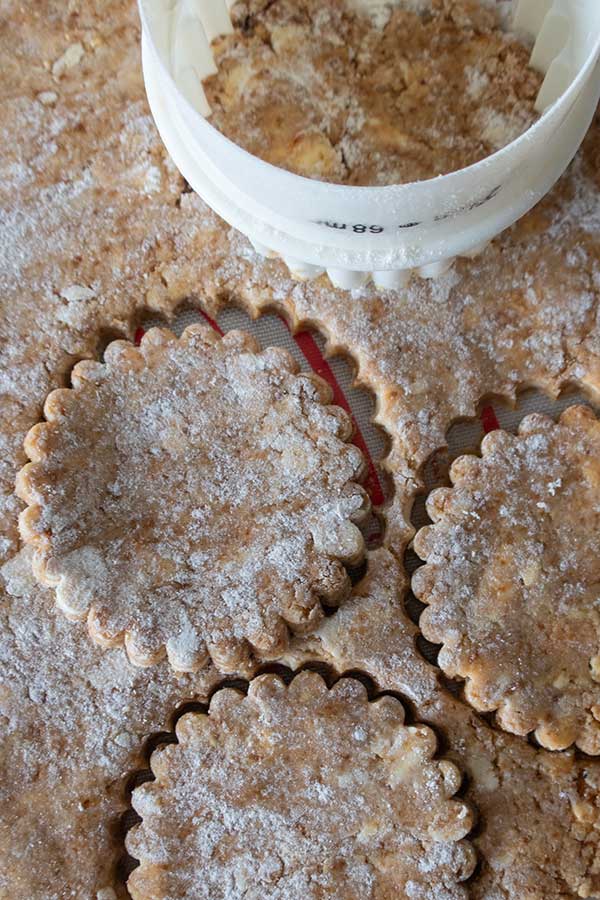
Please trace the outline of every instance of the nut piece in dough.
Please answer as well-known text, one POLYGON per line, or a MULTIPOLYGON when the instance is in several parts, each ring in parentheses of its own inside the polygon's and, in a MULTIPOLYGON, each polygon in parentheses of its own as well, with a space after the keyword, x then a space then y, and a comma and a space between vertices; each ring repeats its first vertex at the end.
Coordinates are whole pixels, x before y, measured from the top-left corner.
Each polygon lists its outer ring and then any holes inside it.
POLYGON ((472 826, 471 812, 464 802, 453 797, 462 779, 454 763, 433 758, 437 743, 433 732, 426 726, 405 726, 402 703, 387 695, 369 704, 364 685, 351 678, 342 679, 329 691, 319 674, 303 671, 287 688, 279 678, 269 674, 252 681, 247 697, 229 688, 214 695, 208 714, 185 714, 176 726, 178 742, 155 751, 150 764, 157 779, 134 790, 133 804, 143 821, 128 834, 128 849, 141 863, 127 883, 134 900, 237 900, 245 897, 266 900, 389 900, 400 896, 430 900, 464 900, 468 894, 461 883, 472 874, 476 857, 471 844, 463 839, 472 826))
POLYGON ((413 592, 428 605, 419 622, 425 638, 443 645, 438 662, 446 674, 466 679, 465 697, 479 711, 497 711, 497 721, 507 731, 523 735, 533 731, 541 746, 560 750, 574 743, 588 754, 600 753, 600 423, 589 408, 575 405, 564 412, 558 423, 538 414, 525 417, 516 436, 502 431, 491 432, 482 442, 482 457, 464 456, 455 461, 450 472, 454 487, 433 491, 426 506, 434 524, 421 529, 415 539, 415 551, 428 563, 413 576, 413 592))
POLYGON ((175 670, 196 671, 211 658, 224 671, 245 671, 254 652, 263 659, 277 656, 287 644, 290 631, 305 633, 314 629, 322 617, 321 599, 334 606, 349 592, 349 579, 341 561, 356 562, 364 555, 363 537, 355 524, 368 510, 367 494, 352 480, 360 476, 364 465, 359 449, 347 443, 353 427, 345 412, 330 405, 331 389, 315 375, 299 375, 292 356, 278 348, 262 351, 249 335, 232 331, 220 340, 207 326, 191 326, 179 340, 167 330, 151 329, 139 348, 120 340, 108 346, 103 364, 85 360, 73 369, 73 389, 52 392, 45 403, 46 420, 30 431, 24 444, 31 461, 17 476, 17 494, 30 505, 19 519, 22 537, 35 545, 34 572, 41 582, 55 587, 58 606, 71 620, 87 620, 92 638, 104 647, 124 643, 133 664, 152 665, 166 654, 175 670))

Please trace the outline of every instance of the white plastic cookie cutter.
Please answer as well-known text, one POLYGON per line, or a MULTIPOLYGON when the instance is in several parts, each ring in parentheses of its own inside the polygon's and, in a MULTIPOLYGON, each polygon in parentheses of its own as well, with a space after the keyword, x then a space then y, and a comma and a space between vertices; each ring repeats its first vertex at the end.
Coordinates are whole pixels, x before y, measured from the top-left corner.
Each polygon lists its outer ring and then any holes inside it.
MULTIPOLYGON (((592 120, 600 95, 600 0, 516 0, 513 26, 535 39, 530 65, 546 74, 536 103, 541 116, 527 132, 492 156, 462 170, 430 180, 383 187, 357 187, 324 183, 299 176, 259 160, 225 137, 206 120, 210 112, 201 81, 217 71, 210 45, 215 36, 233 31, 228 11, 234 0, 139 0, 142 28, 142 55, 146 88, 153 115, 167 149, 188 183, 222 218, 248 236, 258 253, 281 256, 294 276, 309 280, 326 270, 333 284, 344 289, 358 289, 371 278, 381 288, 400 288, 415 269, 422 277, 436 277, 448 268, 456 256, 472 256, 538 202, 556 182, 574 156, 592 120)), ((380 6, 383 0, 361 0, 380 6)))

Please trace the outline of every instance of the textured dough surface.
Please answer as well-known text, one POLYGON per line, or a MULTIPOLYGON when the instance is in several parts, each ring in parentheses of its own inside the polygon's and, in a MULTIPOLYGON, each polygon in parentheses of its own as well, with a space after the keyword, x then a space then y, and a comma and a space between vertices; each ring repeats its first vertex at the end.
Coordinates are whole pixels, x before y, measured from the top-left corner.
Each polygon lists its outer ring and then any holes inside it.
POLYGON ((305 176, 352 185, 384 185, 428 179, 456 170, 485 158, 522 134, 537 119, 534 104, 543 77, 528 66, 530 50, 518 37, 501 28, 496 12, 474 0, 435 0, 429 3, 362 3, 357 0, 280 0, 245 0, 234 5, 231 12, 235 33, 215 39, 212 48, 218 72, 203 82, 211 111, 210 122, 239 145, 266 161, 305 176))
POLYGON ((156 780, 135 789, 131 802, 143 821, 128 834, 128 850, 141 863, 127 882, 134 900, 239 900, 250 897, 265 900, 388 900, 400 896, 424 900, 465 900, 468 891, 459 884, 470 876, 477 860, 470 844, 463 840, 472 826, 471 812, 463 801, 452 799, 462 779, 455 764, 433 758, 437 742, 431 729, 404 724, 404 709, 397 699, 387 696, 369 703, 364 685, 353 679, 340 679, 330 691, 318 673, 302 672, 287 686, 275 675, 263 675, 251 682, 246 696, 232 689, 219 691, 212 698, 208 714, 186 714, 176 725, 177 742, 156 750, 150 761, 156 780))
POLYGON ((333 288, 325 277, 304 285, 293 281, 282 262, 257 257, 246 240, 223 224, 183 183, 166 157, 143 98, 135 9, 107 3, 60 15, 37 4, 34 11, 13 3, 0 37, 5 62, 0 127, 7 140, 0 197, 4 211, 1 223, 5 264, 0 270, 4 314, 0 326, 3 377, 0 438, 1 534, 0 550, 6 559, 17 545, 13 478, 25 460, 20 446, 26 431, 38 419, 45 394, 62 384, 75 359, 94 355, 106 335, 132 334, 136 313, 143 309, 167 314, 182 302, 202 303, 213 316, 229 298, 253 311, 275 305, 298 323, 313 322, 328 336, 330 348, 352 353, 360 380, 378 394, 378 420, 392 437, 392 452, 386 464, 395 478, 396 499, 388 514, 390 544, 399 546, 408 532, 406 518, 419 470, 430 453, 444 444, 445 431, 454 419, 473 415, 480 398, 491 393, 513 396, 519 384, 538 384, 553 394, 571 382, 598 393, 600 381, 598 324, 599 252, 600 127, 595 123, 574 164, 546 200, 475 260, 459 262, 450 273, 431 283, 415 279, 400 292, 364 288, 352 296, 333 288), (81 42, 86 52, 80 63, 55 80, 42 61, 59 59, 70 42, 81 42), (55 92, 54 105, 44 105, 38 97, 55 92))
POLYGON ((196 674, 175 676, 165 662, 150 670, 132 666, 122 649, 104 650, 91 645, 88 637, 55 609, 52 593, 38 586, 31 573, 31 548, 26 548, 0 570, 0 885, 1 900, 63 900, 73 896, 104 900, 125 896, 118 866, 123 853, 120 818, 127 808, 126 783, 135 770, 145 767, 145 741, 151 734, 169 729, 177 706, 187 700, 205 699, 220 677, 212 668, 196 674))
POLYGON ((47 421, 34 426, 25 440, 31 462, 18 474, 17 491, 30 506, 19 518, 23 538, 36 546, 34 571, 43 583, 55 586, 58 606, 71 620, 87 620, 91 637, 103 646, 124 643, 131 661, 138 665, 152 665, 166 654, 176 671, 196 671, 205 664, 209 655, 224 672, 244 671, 256 651, 265 658, 277 657, 287 643, 289 630, 312 631, 322 616, 321 598, 333 606, 347 595, 351 584, 340 560, 358 563, 364 554, 364 539, 353 521, 363 519, 369 508, 366 493, 352 481, 365 465, 359 449, 344 442, 352 435, 352 421, 340 408, 327 405, 332 395, 328 385, 312 373, 300 376, 293 358, 281 348, 262 350, 250 335, 234 330, 221 338, 208 325, 189 326, 179 340, 166 329, 150 329, 138 348, 122 340, 108 345, 103 363, 82 362, 72 370, 72 389, 52 392, 43 407, 47 421))
MULTIPOLYGON (((23 505, 14 495, 14 476, 27 460, 21 447, 27 431, 39 420, 47 393, 68 383, 69 371, 78 359, 97 356, 110 338, 133 335, 141 311, 169 315, 180 303, 202 305, 214 316, 228 300, 254 311, 275 306, 296 322, 315 323, 329 338, 329 347, 351 353, 361 381, 377 392, 379 420, 392 436, 392 453, 387 464, 394 477, 395 500, 388 514, 387 543, 400 555, 408 532, 407 517, 426 457, 442 444, 450 422, 474 414, 480 398, 491 393, 512 396, 521 384, 536 384, 553 394, 572 382, 598 394, 600 387, 598 300, 600 287, 600 129, 596 121, 575 162, 548 198, 474 261, 463 261, 436 283, 414 280, 401 292, 379 292, 368 286, 350 297, 323 278, 311 284, 294 283, 281 261, 262 259, 189 191, 166 156, 147 109, 139 64, 139 32, 135 5, 105 0, 76 5, 5 0, 0 28, 0 133, 3 147, 0 186, 0 552, 2 560, 12 559, 18 549, 17 516, 23 505), (70 46, 80 43, 85 51, 81 60, 55 78, 52 68, 70 46)), ((53 612, 53 595, 28 582, 19 595, 2 595, 0 623, 3 665, 1 741, 9 741, 2 777, 2 859, 10 872, 11 900, 62 900, 74 892, 94 899, 107 885, 121 897, 115 870, 121 850, 117 819, 123 809, 122 778, 140 765, 138 749, 147 734, 170 727, 169 716, 180 699, 207 699, 205 683, 165 674, 164 695, 157 674, 128 666, 123 651, 97 651, 81 631, 53 612), (95 734, 133 734, 130 749, 114 749, 98 771, 95 734), (102 668, 111 660, 115 671, 105 691, 86 714, 102 668), (55 732, 65 706, 71 714, 55 732), (72 771, 82 772, 79 788, 72 771)), ((406 698, 419 684, 419 719, 428 721, 448 743, 447 752, 469 776, 468 797, 478 809, 481 872, 469 890, 477 900, 551 900, 600 895, 598 763, 535 749, 516 737, 493 730, 473 712, 445 694, 427 702, 429 688, 415 681, 420 665, 433 680, 436 673, 400 641, 384 648, 370 622, 393 636, 397 602, 391 557, 382 573, 359 586, 366 614, 356 624, 371 656, 348 635, 348 654, 338 656, 341 665, 368 668, 382 687, 397 687, 406 698), (374 594, 394 615, 380 619, 367 599, 374 594)))
POLYGON ((426 639, 442 646, 438 663, 447 675, 465 679, 465 697, 478 711, 496 711, 496 720, 505 730, 524 735, 533 730, 539 743, 551 749, 563 749, 575 743, 588 754, 600 754, 600 615, 597 608, 600 597, 600 424, 589 407, 571 406, 556 424, 546 416, 532 415, 522 420, 517 436, 498 430, 483 438, 482 456, 460 456, 449 469, 453 488, 440 488, 427 497, 427 510, 434 524, 420 529, 414 540, 415 551, 428 563, 416 571, 411 587, 418 598, 428 605, 418 624, 426 639))
POLYGON ((600 896, 600 813, 598 795, 600 764, 591 758, 578 758, 573 752, 553 753, 535 747, 518 737, 491 727, 462 701, 451 695, 438 681, 439 670, 427 663, 415 645, 419 629, 408 618, 404 604, 408 579, 394 557, 385 549, 369 555, 369 568, 362 582, 356 586, 351 599, 332 617, 325 620, 314 635, 295 641, 286 659, 292 667, 319 657, 339 671, 359 670, 373 678, 375 688, 398 691, 412 706, 417 719, 430 725, 439 737, 442 755, 455 761, 466 776, 465 797, 477 812, 478 822, 473 838, 481 866, 469 886, 469 896, 478 900, 559 900, 600 896))

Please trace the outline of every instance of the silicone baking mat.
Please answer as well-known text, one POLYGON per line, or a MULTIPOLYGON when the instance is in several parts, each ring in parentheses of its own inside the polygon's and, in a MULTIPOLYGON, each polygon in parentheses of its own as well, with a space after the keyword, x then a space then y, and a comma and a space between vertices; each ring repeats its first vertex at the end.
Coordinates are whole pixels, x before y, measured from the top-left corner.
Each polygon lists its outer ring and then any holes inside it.
MULTIPOLYGON (((288 350, 304 370, 311 368, 329 383, 333 391, 335 402, 351 414, 355 426, 354 441, 364 454, 369 467, 365 485, 374 507, 382 507, 390 499, 392 487, 380 465, 387 452, 388 442, 384 433, 371 422, 375 411, 375 398, 370 392, 355 386, 352 365, 343 356, 327 357, 325 353, 325 339, 316 331, 303 331, 292 334, 284 320, 275 314, 266 314, 254 320, 237 307, 227 307, 214 321, 198 308, 188 308, 178 314, 170 326, 178 335, 189 325, 200 321, 207 323, 221 333, 237 328, 251 332, 262 347, 281 346, 288 350)), ((417 528, 429 522, 425 510, 425 496, 435 487, 448 483, 448 469, 452 460, 463 453, 476 452, 484 434, 499 427, 515 432, 522 417, 533 412, 544 413, 556 418, 564 408, 577 402, 590 403, 581 393, 567 392, 554 399, 536 390, 528 390, 519 394, 515 409, 499 401, 483 404, 478 418, 452 425, 447 435, 448 448, 434 455, 426 465, 423 475, 426 490, 416 499, 411 520, 417 528)), ((382 526, 374 517, 368 528, 367 538, 370 546, 376 546, 382 536, 382 526)), ((136 335, 138 341, 146 328, 166 323, 156 319, 147 319, 136 335)), ((406 561, 409 569, 415 568, 418 562, 409 556, 406 561)))

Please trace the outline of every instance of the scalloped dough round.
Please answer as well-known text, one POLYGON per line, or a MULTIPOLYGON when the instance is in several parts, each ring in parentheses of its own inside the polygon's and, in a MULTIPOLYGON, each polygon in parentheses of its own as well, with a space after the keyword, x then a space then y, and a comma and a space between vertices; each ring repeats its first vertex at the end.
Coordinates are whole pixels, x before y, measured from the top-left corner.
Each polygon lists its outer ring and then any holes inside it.
POLYGON ((223 671, 245 671, 254 652, 262 659, 276 657, 287 644, 290 629, 298 633, 314 630, 322 615, 321 599, 334 606, 346 597, 350 583, 342 562, 358 562, 364 553, 364 540, 356 524, 368 511, 367 495, 352 479, 362 476, 363 460, 358 448, 347 443, 353 429, 348 415, 330 403, 331 389, 315 375, 300 375, 290 354, 276 347, 261 352, 252 337, 232 331, 220 340, 209 327, 191 326, 178 341, 168 330, 150 329, 139 348, 120 340, 107 347, 104 364, 84 361, 73 369, 73 389, 52 392, 45 403, 46 422, 33 427, 24 443, 31 462, 18 474, 17 491, 29 506, 20 517, 21 534, 35 546, 34 571, 41 582, 55 587, 58 606, 71 620, 86 620, 93 639, 104 647, 124 643, 134 665, 152 665, 166 654, 175 670, 194 671, 206 664, 208 654, 223 671))
POLYGON ((404 895, 419 900, 464 900, 468 894, 462 884, 473 872, 476 858, 471 844, 465 840, 473 821, 467 804, 453 797, 462 779, 455 764, 433 758, 437 740, 429 727, 404 725, 404 709, 398 700, 387 695, 369 704, 365 688, 355 679, 341 679, 330 691, 319 674, 304 671, 287 686, 275 675, 262 676, 251 682, 247 697, 229 688, 214 695, 208 714, 186 714, 176 725, 178 742, 155 751, 150 764, 157 779, 136 789, 131 799, 143 822, 128 834, 128 851, 141 862, 127 883, 134 900, 241 900, 246 897, 267 900, 381 900, 404 895))
POLYGON ((496 711, 500 726, 521 736, 533 731, 541 745, 550 749, 563 749, 574 743, 587 753, 600 755, 600 423, 589 408, 575 405, 564 412, 557 424, 541 414, 525 417, 516 436, 502 431, 491 432, 482 442, 482 457, 462 456, 451 467, 452 488, 441 488, 431 493, 426 506, 434 524, 421 529, 413 542, 417 553, 428 563, 413 575, 413 591, 428 607, 419 619, 425 638, 443 644, 438 661, 445 674, 465 679, 465 697, 478 711, 496 711))

